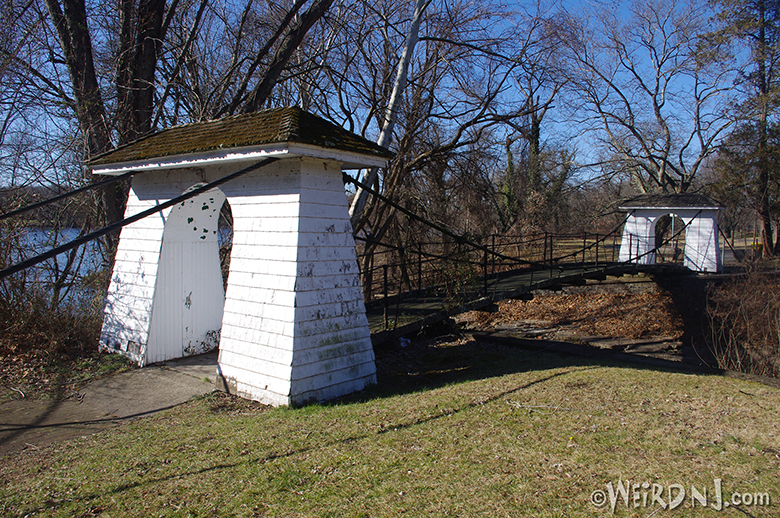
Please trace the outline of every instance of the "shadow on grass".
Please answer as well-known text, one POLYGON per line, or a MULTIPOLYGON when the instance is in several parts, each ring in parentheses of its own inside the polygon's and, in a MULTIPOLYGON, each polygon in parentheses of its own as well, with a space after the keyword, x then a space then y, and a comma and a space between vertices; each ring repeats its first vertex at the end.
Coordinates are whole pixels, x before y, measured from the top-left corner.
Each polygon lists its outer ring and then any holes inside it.
MULTIPOLYGON (((313 441, 295 447, 253 455, 249 454, 197 469, 180 469, 173 472, 120 483, 113 487, 104 487, 79 495, 72 495, 73 501, 85 503, 185 477, 197 477, 205 474, 303 456, 320 449, 335 447, 425 425, 511 395, 589 367, 587 362, 577 358, 568 358, 544 354, 524 354, 502 346, 487 344, 452 336, 440 339, 426 339, 415 342, 406 347, 387 347, 377 351, 378 384, 362 392, 334 401, 310 406, 325 409, 329 407, 365 403, 380 399, 429 390, 453 384, 523 372, 539 371, 539 375, 528 381, 489 395, 485 400, 466 402, 432 415, 400 417, 375 429, 325 441, 313 441)), ((214 411, 231 413, 253 405, 260 407, 257 403, 237 400, 235 396, 215 392, 200 399, 214 411)), ((43 507, 23 510, 22 515, 42 511, 43 507)), ((304 408, 289 410, 293 412, 308 411, 304 408)))
POLYGON ((442 324, 436 329, 443 335, 433 338, 421 336, 407 343, 403 341, 388 343, 375 348, 378 384, 359 393, 341 398, 331 404, 369 401, 375 398, 388 397, 437 388, 448 385, 524 372, 541 371, 558 368, 612 367, 620 366, 669 372, 722 373, 706 364, 695 349, 688 347, 677 352, 681 362, 606 349, 585 344, 544 340, 516 338, 507 333, 477 332, 462 333, 459 329, 442 324))
MULTIPOLYGON (((471 339, 460 335, 452 335, 436 339, 421 339, 403 347, 397 345, 384 347, 376 351, 378 384, 359 393, 330 402, 309 406, 324 409, 337 406, 369 403, 381 399, 427 391, 450 385, 520 373, 529 373, 532 379, 493 393, 478 401, 466 401, 443 412, 430 415, 401 417, 372 430, 323 441, 314 440, 285 450, 284 446, 276 451, 243 454, 206 467, 189 469, 187 465, 171 473, 148 476, 138 480, 120 483, 113 487, 96 488, 87 494, 70 496, 75 501, 88 502, 182 478, 191 477, 302 456, 321 449, 341 446, 391 433, 415 428, 521 392, 532 387, 544 384, 586 370, 610 366, 638 368, 669 372, 691 371, 682 365, 665 362, 642 365, 625 363, 606 355, 587 357, 588 346, 567 345, 582 348, 581 354, 568 354, 560 342, 533 341, 536 349, 528 349, 526 341, 519 340, 515 343, 471 339)), ((251 402, 239 402, 235 396, 215 392, 200 399, 215 412, 230 412, 241 409, 239 405, 261 405, 251 402)), ((27 514, 39 509, 26 509, 27 514)))
MULTIPOLYGON (((510 395, 572 373, 580 369, 573 369, 549 373, 529 382, 495 394, 483 400, 470 402, 446 411, 423 417, 400 420, 386 425, 376 431, 352 435, 328 441, 315 442, 285 451, 273 452, 258 456, 246 455, 232 462, 224 462, 198 469, 182 470, 168 474, 120 484, 112 489, 99 489, 84 495, 69 495, 69 502, 90 502, 96 499, 119 495, 125 492, 191 476, 196 477, 207 474, 257 464, 265 464, 280 460, 306 455, 320 449, 346 445, 386 434, 410 429, 454 415, 474 407, 505 398, 510 395)), ((359 399, 370 400, 379 397, 386 397, 390 394, 381 394, 385 391, 380 388, 379 393, 372 395, 367 392, 351 400, 346 399, 318 406, 325 407, 333 405, 356 403, 359 399)), ((215 392, 203 398, 234 398, 235 396, 215 392)), ((45 507, 22 510, 25 516, 43 511, 45 507)), ((444 377, 438 385, 445 385, 451 383, 444 377)), ((467 380, 460 376, 453 380, 458 382, 467 380)), ((428 384, 423 389, 432 385, 428 384)))
POLYGON ((342 398, 339 402, 364 401, 375 398, 389 397, 438 388, 448 385, 531 371, 544 371, 555 368, 589 366, 589 362, 582 358, 566 357, 522 351, 514 347, 450 335, 439 339, 430 339, 413 342, 406 346, 386 346, 376 351, 377 384, 358 394, 342 398))

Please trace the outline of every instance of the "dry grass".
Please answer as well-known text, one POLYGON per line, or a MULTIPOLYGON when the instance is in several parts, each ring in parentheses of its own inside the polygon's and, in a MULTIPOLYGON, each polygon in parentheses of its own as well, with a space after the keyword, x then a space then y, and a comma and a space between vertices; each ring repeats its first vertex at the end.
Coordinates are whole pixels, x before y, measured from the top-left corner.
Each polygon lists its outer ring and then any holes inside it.
MULTIPOLYGON (((714 478, 723 479, 724 495, 734 491, 769 492, 773 507, 746 509, 758 516, 776 514, 780 490, 780 390, 740 380, 601 364, 477 343, 453 337, 379 353, 380 385, 342 403, 275 410, 218 393, 108 432, 6 458, 0 464, 0 510, 4 516, 435 516, 602 516, 609 513, 590 504, 590 494, 620 480, 712 488, 714 478)), ((676 511, 617 505, 615 516, 710 516, 713 510, 691 509, 690 498, 676 511)))
POLYGON ((83 308, 65 304, 54 310, 47 308, 45 301, 32 297, 20 306, 10 304, 6 301, 0 303, 0 386, 0 401, 10 398, 39 398, 43 397, 62 398, 69 397, 85 382, 96 377, 129 368, 129 362, 123 356, 102 354, 97 351, 97 341, 102 321, 102 314, 94 308, 83 308))

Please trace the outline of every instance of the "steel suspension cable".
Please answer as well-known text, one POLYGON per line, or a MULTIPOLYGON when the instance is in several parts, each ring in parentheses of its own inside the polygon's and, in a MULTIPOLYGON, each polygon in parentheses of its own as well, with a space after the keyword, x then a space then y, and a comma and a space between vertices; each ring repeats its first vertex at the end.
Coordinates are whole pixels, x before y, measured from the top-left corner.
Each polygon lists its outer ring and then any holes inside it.
POLYGON ((0 271, 0 280, 8 276, 30 267, 96 239, 104 235, 186 200, 248 173, 254 171, 279 160, 278 158, 271 157, 207 184, 203 185, 174 198, 112 224, 34 257, 0 271))
POLYGON ((407 215, 455 239, 457 242, 471 246, 476 249, 489 253, 500 258, 522 264, 539 267, 547 267, 542 263, 525 260, 508 256, 491 250, 486 246, 475 243, 447 229, 443 226, 428 220, 420 216, 385 197, 370 187, 343 172, 343 178, 345 182, 351 183, 369 193, 385 203, 407 215))
POLYGON ((626 223, 628 219, 635 211, 631 211, 626 215, 625 219, 610 232, 606 234, 600 238, 595 242, 591 244, 586 246, 582 249, 556 258, 552 258, 550 262, 557 262, 568 257, 575 257, 579 254, 586 250, 593 248, 597 243, 602 242, 606 242, 607 238, 617 233, 618 230, 626 223))
POLYGON ((5 213, 0 216, 0 221, 44 206, 67 198, 86 191, 112 183, 119 181, 131 176, 136 173, 133 171, 126 173, 79 188, 33 204, 5 213))

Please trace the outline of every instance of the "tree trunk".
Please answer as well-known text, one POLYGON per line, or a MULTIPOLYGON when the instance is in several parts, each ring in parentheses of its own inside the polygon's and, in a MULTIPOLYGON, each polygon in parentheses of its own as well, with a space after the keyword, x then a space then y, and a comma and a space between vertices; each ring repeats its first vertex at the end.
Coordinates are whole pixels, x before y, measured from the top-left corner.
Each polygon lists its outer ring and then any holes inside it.
POLYGON ((120 0, 120 17, 121 23, 120 46, 120 56, 117 73, 117 93, 118 97, 117 114, 117 123, 120 145, 137 139, 151 130, 152 114, 154 106, 154 80, 161 41, 164 37, 163 30, 163 23, 165 8, 165 0, 141 0, 136 10, 134 0, 120 0))
POLYGON ((105 109, 94 67, 90 34, 87 28, 87 16, 84 0, 63 0, 63 6, 56 0, 45 0, 47 9, 55 27, 65 59, 72 86, 75 103, 74 110, 86 142, 88 157, 94 156, 110 149, 111 145, 108 128, 106 124, 105 109))
MULTIPOLYGON (((397 118, 401 97, 406 86, 408 78, 408 72, 414 49, 419 38, 419 31, 424 11, 430 0, 416 0, 414 15, 399 63, 395 81, 385 114, 382 127, 377 144, 384 147, 388 147, 392 139, 392 134, 397 118)), ((353 230, 357 231, 357 223, 364 209, 368 193, 358 186, 349 211, 350 216, 352 220, 353 230)), ((364 173, 361 182, 370 186, 378 174, 378 169, 374 168, 364 173)))
MULTIPOLYGON (((108 151, 112 146, 106 121, 106 112, 93 64, 92 45, 87 23, 86 7, 83 0, 63 0, 63 6, 56 0, 45 0, 48 11, 58 35, 72 86, 75 102, 74 110, 86 144, 87 159, 108 151)), ((109 223, 117 221, 123 217, 126 193, 124 186, 109 184, 101 190, 103 223, 109 223)), ((114 248, 116 236, 107 236, 107 243, 110 250, 114 248)))
POLYGON ((759 134, 758 151, 758 177, 759 213, 762 223, 762 235, 763 253, 766 258, 774 255, 772 227, 769 199, 769 193, 770 163, 768 159, 768 108, 767 104, 768 88, 766 61, 766 23, 765 0, 759 0, 759 16, 758 53, 757 60, 758 68, 759 110, 758 130, 759 134))
POLYGON ((314 23, 322 17, 332 4, 334 0, 316 0, 314 4, 303 14, 284 38, 263 78, 253 91, 243 109, 242 113, 250 113, 259 110, 270 95, 281 74, 308 31, 314 23))

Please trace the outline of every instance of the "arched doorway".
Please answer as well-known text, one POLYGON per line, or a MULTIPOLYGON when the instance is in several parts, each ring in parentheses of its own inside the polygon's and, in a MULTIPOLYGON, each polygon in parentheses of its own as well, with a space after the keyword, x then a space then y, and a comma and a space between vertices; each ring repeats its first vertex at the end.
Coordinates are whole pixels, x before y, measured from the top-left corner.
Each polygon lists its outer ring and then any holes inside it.
POLYGON ((374 354, 361 291, 342 171, 386 166, 393 153, 324 120, 292 106, 167 129, 90 162, 93 173, 116 176, 133 171, 126 213, 128 217, 150 209, 155 214, 132 222, 122 229, 106 302, 100 348, 124 353, 140 365, 163 360, 167 354, 155 350, 168 343, 181 351, 177 356, 198 352, 193 347, 218 343, 217 386, 226 391, 273 405, 295 405, 335 398, 362 389, 376 381, 374 354), (230 276, 226 293, 219 265, 218 216, 225 199, 208 199, 216 190, 192 200, 174 197, 198 181, 217 185, 230 200, 235 236, 230 255, 230 276), (189 318, 210 304, 212 320, 189 318), (175 210, 154 207, 177 198, 175 210), (213 267, 203 268, 201 258, 213 259, 213 267), (199 325, 194 332, 187 322, 199 325))
MULTIPOLYGON (((219 241, 218 236, 220 212, 226 201, 225 195, 218 189, 213 189, 172 207, 165 221, 157 276, 155 284, 154 296, 146 355, 146 363, 153 363, 207 352, 216 348, 219 343, 225 293, 220 264, 219 241)), ((195 184, 190 190, 200 186, 195 184)))
POLYGON ((655 234, 656 262, 661 263, 663 262, 668 263, 683 264, 685 255, 686 231, 686 226, 682 219, 677 214, 671 213, 660 216, 655 223, 655 234))
POLYGON ((681 261, 683 266, 691 270, 701 272, 716 272, 722 270, 722 260, 719 247, 717 217, 719 206, 705 196, 697 194, 682 194, 664 193, 642 195, 623 201, 618 208, 628 212, 623 231, 619 256, 620 262, 632 262, 649 265, 658 262, 668 262, 681 261))

